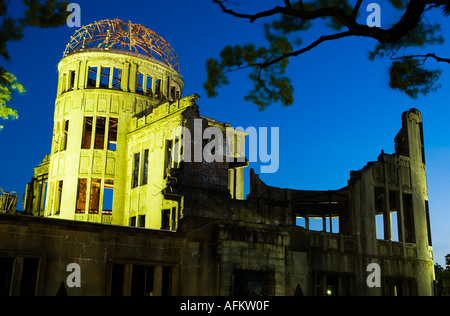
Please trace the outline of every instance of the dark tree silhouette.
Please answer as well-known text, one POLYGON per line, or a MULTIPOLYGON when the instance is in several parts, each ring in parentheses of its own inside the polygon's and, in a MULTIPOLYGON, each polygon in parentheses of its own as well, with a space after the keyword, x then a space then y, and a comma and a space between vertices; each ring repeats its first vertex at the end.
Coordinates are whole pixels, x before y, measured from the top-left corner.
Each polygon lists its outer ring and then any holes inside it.
POLYGON ((251 69, 250 80, 254 81, 254 89, 247 95, 246 100, 255 103, 261 110, 273 103, 280 102, 285 106, 293 105, 293 89, 290 78, 284 75, 290 59, 309 51, 327 42, 349 37, 360 37, 371 38, 377 41, 377 45, 369 55, 369 59, 388 58, 393 62, 390 68, 390 87, 401 91, 413 98, 435 91, 440 87, 438 82, 442 70, 425 68, 425 63, 430 60, 442 63, 450 63, 450 59, 441 57, 431 52, 423 54, 422 50, 432 44, 442 44, 444 40, 440 33, 441 27, 428 21, 426 14, 430 11, 439 9, 446 18, 450 13, 450 0, 389 0, 392 9, 403 13, 400 19, 387 29, 369 26, 365 17, 367 17, 366 7, 369 2, 363 4, 363 0, 323 0, 301 1, 279 0, 280 5, 268 10, 254 13, 240 13, 234 8, 241 9, 239 0, 212 0, 225 13, 241 19, 247 19, 252 23, 258 20, 266 19, 265 32, 268 43, 268 47, 257 47, 253 44, 224 47, 219 59, 209 59, 206 65, 208 77, 204 85, 209 97, 217 96, 219 87, 229 83, 226 74, 243 69, 251 69), (314 32, 311 28, 314 22, 320 19, 327 20, 327 27, 334 31, 332 35, 317 34, 317 39, 307 45, 303 45, 299 35, 306 32, 314 32), (421 51, 418 53, 410 53, 411 50, 421 51))

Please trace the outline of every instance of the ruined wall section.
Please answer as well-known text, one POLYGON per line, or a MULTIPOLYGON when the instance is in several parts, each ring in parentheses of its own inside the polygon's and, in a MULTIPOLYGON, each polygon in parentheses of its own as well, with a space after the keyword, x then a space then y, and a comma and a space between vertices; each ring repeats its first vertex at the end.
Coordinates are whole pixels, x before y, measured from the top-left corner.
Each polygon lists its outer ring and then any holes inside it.
POLYGON ((6 295, 16 296, 23 295, 22 278, 26 271, 30 271, 28 264, 33 263, 33 272, 37 276, 30 295, 45 296, 55 296, 59 289, 66 284, 68 275, 67 266, 73 263, 79 264, 81 271, 81 288, 64 288, 69 296, 128 296, 133 295, 142 296, 144 292, 135 292, 139 290, 145 290, 147 295, 159 296, 164 295, 185 295, 190 296, 213 295, 218 292, 218 286, 215 282, 217 264, 207 245, 194 239, 188 238, 185 233, 178 233, 90 223, 79 223, 54 219, 18 216, 11 216, 0 214, 0 238, 3 242, 0 251, 2 262, 9 261, 14 269, 6 295), (153 283, 143 288, 139 278, 144 276, 139 273, 145 269, 153 274, 153 283))
POLYGON ((349 183, 350 209, 350 224, 348 228, 356 235, 358 243, 358 253, 363 254, 367 262, 378 262, 392 279, 402 279, 407 283, 411 284, 406 292, 418 288, 418 295, 432 295, 432 283, 434 279, 433 259, 429 213, 423 138, 422 116, 418 110, 413 109, 402 114, 403 126, 395 140, 397 152, 393 155, 387 155, 383 151, 376 162, 369 163, 362 171, 352 172, 349 183), (392 262, 409 262, 410 269, 396 269, 392 262), (395 215, 397 226, 393 229, 395 215))
MULTIPOLYGON (((249 165, 244 156, 243 162, 238 162, 236 158, 240 157, 240 153, 235 153, 231 162, 227 157, 234 154, 229 152, 234 150, 234 144, 229 140, 237 137, 244 146, 246 133, 232 129, 231 125, 200 116, 198 106, 194 104, 183 111, 183 120, 180 125, 186 132, 182 135, 177 133, 172 141, 182 145, 174 147, 174 153, 180 163, 172 164, 165 192, 166 199, 183 200, 183 217, 203 217, 215 219, 232 219, 231 206, 233 201, 244 198, 244 168, 249 165), (213 135, 208 134, 213 131, 213 135)), ((193 96, 192 103, 197 100, 199 96, 193 96)))
POLYGON ((195 103, 197 96, 189 96, 175 102, 165 102, 150 109, 145 116, 133 118, 131 124, 132 131, 128 135, 125 199, 125 215, 121 225, 130 225, 130 221, 138 220, 137 226, 158 229, 176 230, 180 219, 183 215, 183 197, 175 191, 178 180, 176 174, 180 167, 181 163, 176 161, 173 151, 177 142, 177 127, 183 126, 188 112, 196 112, 198 107, 195 103), (168 216, 168 223, 164 223, 163 216, 168 216))
POLYGON ((44 216, 45 212, 45 201, 47 193, 48 187, 48 182, 50 162, 50 155, 47 155, 39 165, 34 170, 34 175, 29 184, 27 184, 26 190, 23 199, 23 205, 25 214, 36 216, 44 216))

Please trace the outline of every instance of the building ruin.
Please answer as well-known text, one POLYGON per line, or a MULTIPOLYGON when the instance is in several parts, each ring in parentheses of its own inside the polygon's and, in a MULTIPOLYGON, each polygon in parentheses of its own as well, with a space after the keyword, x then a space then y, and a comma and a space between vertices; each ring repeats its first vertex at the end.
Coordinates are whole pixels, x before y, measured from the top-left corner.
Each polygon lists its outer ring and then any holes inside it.
MULTIPOLYGON (((419 110, 413 109, 402 115, 402 127, 395 139, 395 154, 384 153, 361 170, 352 172, 346 188, 330 191, 307 191, 275 188, 267 185, 251 169, 249 194, 244 200, 244 170, 249 164, 236 149, 231 151, 235 161, 178 163, 173 157, 183 153, 173 145, 181 141, 185 148, 196 145, 194 140, 184 140, 172 131, 181 126, 193 131, 195 120, 201 119, 204 127, 214 126, 224 131, 232 126, 200 115, 197 95, 183 97, 184 84, 176 56, 169 44, 153 32, 141 26, 116 20, 104 20, 81 28, 72 38, 59 65, 59 83, 55 109, 52 151, 36 169, 24 197, 25 216, 0 214, 0 270, 5 271, 0 278, 0 295, 54 295, 63 289, 68 295, 155 296, 166 295, 197 296, 262 295, 267 296, 434 295, 434 268, 429 214, 422 118, 419 110), (76 262, 81 268, 81 287, 69 288, 65 282, 68 274, 65 267, 76 262), (369 287, 367 267, 374 262, 381 267, 381 287, 369 287), (322 231, 311 230, 312 221, 322 222, 322 231)), ((229 145, 245 139, 245 132, 235 131, 236 140, 230 140, 229 145)))
POLYGON ((0 213, 5 213, 14 214, 16 211, 16 209, 18 198, 17 192, 7 192, 3 191, 0 187, 0 213))

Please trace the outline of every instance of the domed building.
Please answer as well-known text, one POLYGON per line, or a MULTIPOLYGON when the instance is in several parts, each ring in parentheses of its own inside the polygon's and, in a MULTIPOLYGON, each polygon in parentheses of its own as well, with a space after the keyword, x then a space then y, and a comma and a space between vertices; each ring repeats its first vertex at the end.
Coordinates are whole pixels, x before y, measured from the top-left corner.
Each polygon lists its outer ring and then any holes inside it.
MULTIPOLYGON (((175 230, 184 210, 180 196, 164 194, 169 182, 177 180, 170 176, 171 170, 179 167, 172 158, 172 150, 177 140, 174 132, 177 128, 192 125, 195 119, 203 119, 205 128, 213 124, 225 131, 229 125, 200 117, 195 102, 199 97, 195 95, 183 98, 183 82, 177 57, 172 47, 163 38, 141 25, 116 19, 99 21, 81 28, 72 37, 58 66, 59 80, 55 108, 52 152, 46 159, 45 168, 36 175, 37 183, 29 185, 31 192, 28 197, 39 196, 25 206, 26 212, 41 216, 71 220, 161 229, 175 230)), ((243 197, 243 165, 225 168, 234 178, 229 184, 227 178, 220 189, 233 192, 233 196, 243 197), (235 191, 236 181, 239 189, 235 191)))
MULTIPOLYGON (((377 160, 369 163, 360 171, 351 171, 347 186, 337 190, 320 191, 284 189, 266 185, 254 171, 250 170, 250 191, 244 200, 244 170, 248 165, 243 148, 247 133, 215 120, 201 116, 197 104, 199 95, 183 96, 184 84, 176 54, 169 44, 153 32, 142 26, 117 20, 105 20, 80 28, 71 39, 58 66, 59 80, 55 109, 52 150, 35 170, 24 197, 25 214, 0 214, 0 296, 40 295, 149 296, 301 296, 429 296, 434 295, 434 266, 426 172, 422 114, 414 108, 402 114, 402 128, 395 138, 395 153, 387 154, 382 151, 377 160)), ((250 147, 256 147, 253 136, 248 128, 250 147)), ((163 307, 181 309, 175 303, 163 307)))

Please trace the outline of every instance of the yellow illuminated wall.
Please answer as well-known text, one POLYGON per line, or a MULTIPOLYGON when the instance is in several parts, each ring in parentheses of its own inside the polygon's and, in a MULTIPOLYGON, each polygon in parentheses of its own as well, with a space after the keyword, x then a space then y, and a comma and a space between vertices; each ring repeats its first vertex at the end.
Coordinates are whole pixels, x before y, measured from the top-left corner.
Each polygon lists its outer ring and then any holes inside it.
MULTIPOLYGON (((163 193, 170 179, 170 169, 178 167, 170 158, 170 151, 175 141, 173 133, 178 126, 185 126, 187 120, 199 119, 196 95, 182 98, 184 83, 179 74, 156 60, 129 52, 86 49, 66 57, 59 63, 59 82, 55 107, 53 141, 50 159, 45 212, 44 216, 64 219, 159 229, 176 230, 179 221, 183 215, 183 197, 166 198, 163 193)), ((233 198, 243 199, 244 165, 230 169, 229 189, 233 198)), ((222 126, 224 132, 226 124, 203 118, 208 125, 222 126)))

